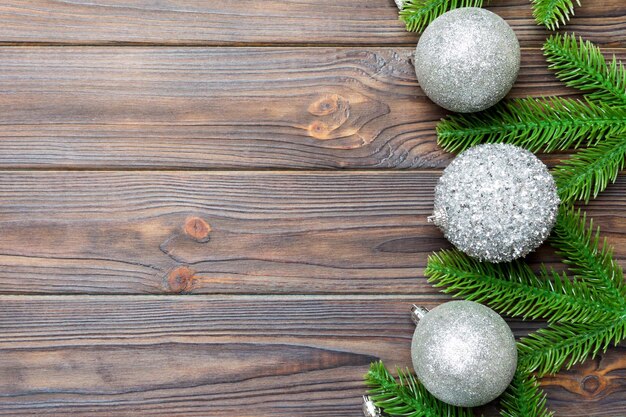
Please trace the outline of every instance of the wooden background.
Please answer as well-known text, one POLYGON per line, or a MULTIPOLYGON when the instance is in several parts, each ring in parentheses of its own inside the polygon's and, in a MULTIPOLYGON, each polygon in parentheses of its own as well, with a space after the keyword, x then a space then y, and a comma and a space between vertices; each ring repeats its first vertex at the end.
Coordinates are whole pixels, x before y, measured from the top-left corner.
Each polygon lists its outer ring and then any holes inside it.
MULTIPOLYGON (((407 313, 412 302, 431 307, 447 299, 424 282, 423 270, 428 254, 448 245, 439 232, 426 223, 438 175, 452 157, 437 149, 433 127, 444 113, 426 99, 416 83, 410 59, 417 37, 404 31, 392 0, 2 0, 0 14, 0 416, 360 416, 361 379, 371 361, 381 357, 390 366, 409 366, 409 346, 413 328, 407 313)), ((625 344, 569 371, 542 381, 558 417, 626 416, 626 348, 625 344)), ((523 45, 523 69, 511 96, 574 95, 547 72, 539 47, 548 32, 534 25, 527 0, 494 0, 491 9, 511 23, 523 45)), ((567 28, 603 46, 607 52, 626 59, 626 2, 622 0, 587 1, 567 28)), ((623 262, 626 258, 626 177, 622 177, 588 208, 623 262)), ((555 264, 559 260, 545 247, 532 258, 555 264)), ((518 336, 540 325, 510 321, 518 336)), ((562 154, 543 157, 552 165, 562 154)))

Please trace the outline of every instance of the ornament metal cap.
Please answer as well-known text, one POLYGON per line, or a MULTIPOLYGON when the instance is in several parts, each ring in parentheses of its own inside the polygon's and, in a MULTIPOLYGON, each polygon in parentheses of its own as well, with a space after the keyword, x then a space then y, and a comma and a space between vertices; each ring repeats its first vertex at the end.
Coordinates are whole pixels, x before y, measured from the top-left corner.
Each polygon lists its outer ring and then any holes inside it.
POLYGON ((447 230, 447 214, 445 210, 441 208, 435 208, 432 215, 427 218, 427 222, 433 224, 443 230, 447 230))
POLYGON ((362 406, 364 416, 367 417, 381 417, 381 413, 380 410, 374 403, 370 398, 369 396, 363 396, 363 408, 362 406))
POLYGON ((423 307, 418 306, 414 304, 411 308, 411 318, 413 322, 417 325, 422 318, 429 312, 429 310, 423 307))

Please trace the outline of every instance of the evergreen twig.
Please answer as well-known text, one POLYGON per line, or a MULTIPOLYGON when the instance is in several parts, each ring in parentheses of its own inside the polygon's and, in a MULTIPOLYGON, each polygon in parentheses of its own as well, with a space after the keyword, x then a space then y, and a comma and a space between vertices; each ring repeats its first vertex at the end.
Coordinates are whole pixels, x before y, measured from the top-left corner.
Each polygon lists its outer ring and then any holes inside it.
POLYGON ((589 101, 554 97, 545 99, 526 98, 503 102, 483 112, 471 114, 453 114, 439 123, 437 129, 439 146, 450 152, 459 152, 481 143, 508 143, 523 147, 533 152, 549 152, 579 147, 582 143, 593 145, 607 136, 626 136, 626 107, 617 107, 589 101))
POLYGON ((626 136, 608 137, 598 144, 582 150, 563 162, 555 168, 554 175, 560 197, 563 202, 568 202, 581 199, 587 202, 592 198, 597 197, 600 192, 604 191, 609 184, 615 182, 619 173, 624 167, 626 160, 626 136))
POLYGON ((499 313, 511 316, 518 316, 524 319, 543 319, 551 321, 567 321, 575 323, 598 322, 611 319, 621 314, 621 310, 607 305, 600 301, 596 300, 584 281, 571 281, 565 276, 549 272, 543 268, 541 276, 537 276, 525 262, 521 261, 495 264, 479 261, 457 250, 442 250, 429 258, 425 273, 434 287, 444 287, 442 291, 469 300, 487 304, 499 313))
MULTIPOLYGON (((405 22, 408 31, 422 32, 432 21, 444 13, 455 8, 466 7, 482 7, 485 0, 407 0, 400 12, 401 19, 405 22)), ((560 24, 565 25, 570 18, 574 13, 574 0, 532 0, 533 15, 537 23, 543 25, 549 29, 554 30, 558 28, 560 24)), ((580 6, 580 0, 575 0, 576 5, 580 6)))
POLYGON ((626 336, 626 311, 623 316, 606 321, 591 323, 551 323, 548 327, 539 330, 522 339, 518 344, 518 349, 520 353, 518 368, 528 372, 535 372, 538 377, 559 372, 565 365, 567 369, 576 364, 582 362, 586 359, 595 357, 598 353, 603 352, 610 346, 619 344, 626 336))
POLYGON ((407 371, 398 370, 399 382, 394 378, 385 367, 381 360, 371 364, 369 371, 365 376, 366 385, 370 388, 368 392, 372 401, 386 414, 392 416, 421 417, 475 417, 470 409, 457 407, 444 403, 432 396, 416 378, 407 371))
POLYGON ((457 8, 466 7, 482 7, 484 0, 407 0, 400 12, 400 18, 406 25, 406 30, 414 32, 421 32, 435 19, 446 12, 457 8))
POLYGON ((575 88, 586 93, 589 99, 608 105, 626 106, 626 70, 621 62, 617 61, 615 55, 608 64, 600 49, 592 43, 576 37, 574 34, 552 35, 546 41, 543 48, 544 54, 549 64, 549 68, 555 71, 557 77, 568 86, 575 88))
POLYGON ((546 410, 546 396, 540 388, 536 377, 532 375, 518 370, 515 375, 511 384, 501 397, 500 402, 502 407, 501 414, 502 417, 550 417, 554 414, 546 410))
MULTIPOLYGON (((537 23, 543 25, 549 29, 554 30, 558 28, 560 24, 566 24, 574 13, 574 0, 532 0, 533 15, 537 23)), ((576 4, 580 7, 580 0, 576 0, 576 4)))
POLYGON ((592 293, 593 297, 605 304, 613 306, 626 312, 626 285, 622 268, 613 258, 613 250, 606 242, 600 243, 600 228, 594 229, 592 220, 587 227, 587 218, 584 212, 565 207, 561 209, 549 241, 551 245, 557 248, 557 254, 563 257, 563 262, 569 266, 569 270, 573 273, 575 280, 583 280, 592 293))

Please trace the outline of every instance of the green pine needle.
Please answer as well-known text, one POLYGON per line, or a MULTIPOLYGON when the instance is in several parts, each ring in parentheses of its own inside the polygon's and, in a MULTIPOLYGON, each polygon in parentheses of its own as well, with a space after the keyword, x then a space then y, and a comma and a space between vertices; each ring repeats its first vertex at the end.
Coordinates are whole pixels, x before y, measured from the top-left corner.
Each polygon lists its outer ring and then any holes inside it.
POLYGON ((521 317, 525 319, 545 319, 551 321, 567 321, 575 323, 600 322, 613 319, 623 313, 621 309, 613 307, 595 299, 594 294, 583 281, 573 281, 562 275, 551 273, 543 269, 540 276, 536 275, 527 264, 521 261, 495 264, 478 261, 457 250, 444 250, 430 256, 425 273, 431 283, 436 287, 446 287, 441 291, 469 300, 487 304, 502 314, 521 317))
POLYGON ((442 402, 431 395, 417 379, 407 371, 398 370, 399 382, 388 372, 383 363, 379 361, 371 364, 369 371, 365 376, 365 381, 369 388, 368 394, 373 402, 386 414, 392 416, 415 417, 475 417, 470 409, 452 406, 442 402))
POLYGON ((600 245, 600 229, 594 229, 592 220, 587 228, 586 214, 569 208, 562 208, 557 219, 550 241, 551 245, 557 248, 557 253, 564 258, 564 263, 568 265, 570 270, 574 275, 574 279, 579 281, 584 280, 584 284, 589 288, 594 298, 606 304, 626 312, 626 285, 622 268, 613 258, 613 250, 605 241, 600 245))
MULTIPOLYGON (((533 15, 537 23, 546 27, 551 30, 554 30, 558 28, 560 24, 565 25, 572 15, 574 15, 574 4, 573 0, 532 0, 533 15)), ((580 0, 576 0, 576 4, 580 7, 580 0)))
POLYGON ((546 409, 546 396, 540 388, 537 380, 533 375, 517 371, 511 384, 502 396, 500 402, 503 408, 501 412, 501 417, 551 417, 553 414, 546 409))
POLYGON ((406 25, 407 31, 417 32, 421 32, 435 19, 446 12, 457 8, 466 7, 482 7, 484 0, 407 0, 400 12, 400 18, 406 25))
POLYGON ((549 37, 543 46, 544 54, 549 64, 549 68, 556 71, 557 77, 567 85, 587 93, 588 98, 602 103, 606 105, 626 106, 626 69, 614 56, 608 64, 599 47, 588 41, 583 41, 582 38, 577 39, 575 35, 560 34, 549 37))
POLYGON ((624 168, 626 159, 626 135, 624 136, 606 138, 600 143, 580 151, 555 168, 554 175, 560 197, 563 202, 568 202, 578 200, 583 200, 587 203, 592 197, 594 198, 607 187, 610 183, 614 183, 620 171, 624 168))
POLYGON ((626 135, 626 107, 617 107, 585 101, 561 98, 537 99, 525 98, 501 103, 483 112, 472 114, 452 114, 437 125, 438 143, 444 149, 451 152, 459 152, 481 143, 508 143, 523 147, 533 152, 541 151, 548 152, 579 147, 582 143, 594 144, 606 136, 626 135))
POLYGON ((565 323, 551 323, 547 328, 538 330, 522 340, 518 344, 518 349, 520 353, 518 368, 527 372, 535 372, 538 377, 556 373, 564 366, 568 368, 589 358, 595 357, 598 353, 603 352, 611 345, 617 346, 626 336, 626 312, 625 315, 611 320, 595 323, 579 323, 575 324, 565 323))

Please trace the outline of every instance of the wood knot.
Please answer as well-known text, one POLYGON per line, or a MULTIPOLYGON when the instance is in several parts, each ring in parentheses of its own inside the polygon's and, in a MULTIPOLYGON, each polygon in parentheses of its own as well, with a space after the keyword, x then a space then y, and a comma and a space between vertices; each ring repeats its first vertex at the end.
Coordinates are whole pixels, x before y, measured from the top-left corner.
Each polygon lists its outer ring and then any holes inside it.
POLYGON ((329 139, 329 133, 332 131, 327 124, 321 121, 317 120, 310 124, 308 131, 310 135, 315 138, 320 140, 329 139))
POLYGON ((315 139, 322 140, 335 139, 338 135, 337 130, 343 126, 348 121, 350 113, 350 102, 345 98, 337 94, 327 94, 318 98, 308 106, 308 112, 317 118, 309 124, 308 129, 309 135, 315 139))
POLYGON ((337 111, 341 107, 345 106, 345 99, 336 94, 325 96, 315 101, 309 106, 308 111, 312 114, 316 116, 324 116, 329 115, 337 111))
POLYGON ((195 241, 200 242, 206 242, 209 240, 209 236, 211 229, 210 225, 204 220, 198 217, 191 217, 186 220, 184 227, 185 234, 195 241))
POLYGON ((581 386, 582 390, 589 394, 593 394, 597 392, 602 386, 602 382, 598 376, 594 375, 589 375, 584 378, 581 382, 581 386))
POLYGON ((195 277, 195 271, 186 266, 179 266, 171 271, 167 276, 167 285, 170 292, 175 293, 181 293, 191 291, 195 277))

